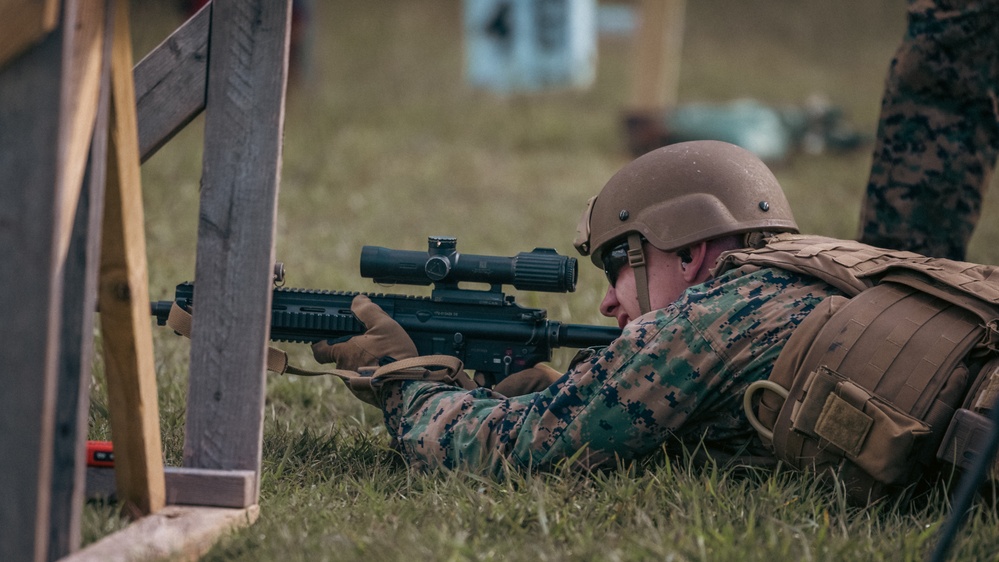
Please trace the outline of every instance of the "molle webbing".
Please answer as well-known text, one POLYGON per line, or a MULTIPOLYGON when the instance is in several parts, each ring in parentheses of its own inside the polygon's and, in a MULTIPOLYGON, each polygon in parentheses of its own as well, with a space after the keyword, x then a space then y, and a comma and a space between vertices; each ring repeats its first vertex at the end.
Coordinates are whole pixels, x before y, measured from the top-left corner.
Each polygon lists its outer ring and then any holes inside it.
POLYGON ((921 279, 953 295, 964 295, 967 305, 977 300, 985 314, 995 318, 999 317, 999 267, 928 257, 909 252, 876 248, 857 242, 823 237, 792 234, 780 234, 769 239, 763 248, 735 250, 723 254, 715 268, 715 275, 732 268, 747 264, 765 267, 775 267, 816 277, 852 296, 878 283, 887 276, 897 276, 901 279, 921 279))
POLYGON ((842 305, 814 334, 799 334, 812 340, 789 342, 774 368, 774 372, 791 373, 788 398, 773 424, 773 446, 778 457, 799 468, 835 466, 847 484, 864 502, 877 486, 867 478, 888 486, 908 484, 912 471, 932 462, 948 422, 962 402, 968 383, 968 372, 962 361, 981 338, 983 330, 975 316, 961 308, 908 287, 887 283, 874 287, 842 305), (860 470, 841 462, 845 459, 856 465, 860 470))
MULTIPOLYGON (((797 327, 775 364, 769 381, 789 392, 786 401, 769 389, 759 395, 757 428, 780 459, 798 468, 833 469, 847 486, 850 499, 862 504, 912 482, 922 468, 932 464, 954 414, 981 393, 982 378, 995 369, 979 369, 982 363, 995 359, 999 345, 999 268, 921 256, 917 254, 881 249, 855 242, 811 236, 784 234, 770 238, 764 248, 732 251, 722 255, 715 273, 742 266, 775 267, 822 279, 852 298, 832 297, 825 300, 797 327)), ((940 450, 952 445, 946 440, 940 450)))

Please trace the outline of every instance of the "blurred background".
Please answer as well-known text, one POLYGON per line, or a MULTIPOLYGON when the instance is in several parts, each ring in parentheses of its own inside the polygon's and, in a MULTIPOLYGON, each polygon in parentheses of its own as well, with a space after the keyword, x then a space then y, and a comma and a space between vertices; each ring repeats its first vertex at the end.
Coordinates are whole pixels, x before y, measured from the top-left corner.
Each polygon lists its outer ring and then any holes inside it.
MULTIPOLYGON (((576 255, 571 244, 582 207, 632 155, 624 126, 636 71, 636 2, 597 2, 591 78, 584 84, 523 91, 475 85, 468 55, 472 39, 465 25, 465 3, 460 0, 319 0, 298 3, 292 75, 288 91, 276 258, 287 266, 287 285, 297 287, 420 294, 419 287, 379 287, 358 275, 359 254, 363 244, 413 250, 425 249, 427 235, 456 235, 460 252, 509 256, 538 247, 553 247, 563 254, 576 255)), ((736 99, 771 108, 798 110, 821 99, 860 139, 874 136, 885 74, 904 27, 904 0, 741 0, 701 0, 685 3, 675 96, 679 107, 725 107, 736 99)), ((174 284, 194 278, 202 130, 200 117, 143 165, 152 299, 170 299, 174 284)), ((772 163, 804 232, 854 239, 870 160, 870 144, 851 149, 825 150, 798 144, 772 163)), ((604 291, 603 275, 583 260, 578 289, 573 295, 519 294, 525 305, 547 307, 552 318, 580 323, 608 323, 595 311, 604 291)), ((132 11, 136 61, 158 44, 191 13, 192 6, 182 0, 133 2, 132 11)), ((999 233, 992 218, 999 214, 994 198, 987 198, 982 220, 970 247, 969 260, 999 264, 999 233)))

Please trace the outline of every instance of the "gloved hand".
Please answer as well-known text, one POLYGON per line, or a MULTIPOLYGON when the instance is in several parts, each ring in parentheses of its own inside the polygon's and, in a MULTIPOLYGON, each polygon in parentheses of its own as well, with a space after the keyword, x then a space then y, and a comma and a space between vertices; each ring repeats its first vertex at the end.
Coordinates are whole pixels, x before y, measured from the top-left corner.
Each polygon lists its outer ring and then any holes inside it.
POLYGON ((544 390, 564 375, 547 364, 539 363, 533 366, 506 377, 494 386, 494 391, 507 397, 514 397, 544 390))
POLYGON ((356 371, 364 367, 380 366, 386 358, 398 360, 417 356, 417 350, 412 340, 400 325, 365 295, 357 295, 352 301, 351 310, 366 328, 365 334, 352 337, 345 341, 331 344, 324 340, 316 342, 312 345, 314 357, 319 363, 335 362, 339 369, 356 371))

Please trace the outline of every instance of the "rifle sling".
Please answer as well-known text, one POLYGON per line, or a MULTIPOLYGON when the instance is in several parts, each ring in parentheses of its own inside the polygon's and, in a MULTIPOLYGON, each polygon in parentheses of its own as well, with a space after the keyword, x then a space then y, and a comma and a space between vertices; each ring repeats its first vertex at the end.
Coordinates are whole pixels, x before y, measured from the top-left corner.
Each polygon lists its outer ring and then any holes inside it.
MULTIPOLYGON (((369 379, 372 386, 376 386, 392 380, 419 380, 448 383, 469 390, 478 387, 468 376, 463 369, 463 363, 459 358, 448 355, 434 355, 414 357, 399 360, 377 368, 362 368, 360 372, 342 369, 335 369, 328 371, 313 371, 297 367, 289 363, 287 352, 272 346, 267 346, 267 369, 280 375, 287 374, 303 376, 314 376, 333 375, 346 382, 359 377, 369 379)), ((167 325, 177 333, 190 339, 193 315, 174 301, 167 319, 167 325)))

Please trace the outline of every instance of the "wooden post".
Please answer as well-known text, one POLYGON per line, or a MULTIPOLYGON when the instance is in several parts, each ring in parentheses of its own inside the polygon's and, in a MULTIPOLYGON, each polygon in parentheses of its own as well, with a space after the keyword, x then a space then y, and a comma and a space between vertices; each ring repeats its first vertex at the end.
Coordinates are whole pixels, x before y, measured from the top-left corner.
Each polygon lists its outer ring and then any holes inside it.
MULTIPOLYGON (((151 130, 140 156, 146 157, 214 98, 218 116, 208 120, 198 263, 208 289, 199 292, 199 324, 207 334, 193 355, 185 467, 163 470, 152 356, 144 230, 139 173, 140 152, 126 0, 64 0, 59 22, 50 34, 60 2, 13 0, 0 5, 0 169, 6 170, 0 187, 0 282, 18 290, 0 327, 4 391, 0 398, 0 450, 11 452, 0 457, 0 560, 56 560, 78 545, 87 395, 95 291, 99 294, 120 497, 144 514, 164 507, 164 471, 174 483, 172 501, 193 504, 210 495, 210 503, 237 509, 171 507, 163 518, 152 517, 67 558, 84 560, 102 559, 132 547, 131 554, 198 556, 227 528, 251 523, 257 515, 264 393, 264 355, 270 311, 270 289, 292 0, 222 0, 218 11, 227 23, 211 35, 218 57, 214 95, 197 92, 208 81, 200 61, 207 44, 196 32, 211 23, 211 8, 195 17, 177 38, 191 41, 180 58, 194 61, 150 67, 149 77, 170 75, 170 80, 144 86, 144 92, 177 92, 185 80, 195 84, 194 93, 151 130), (101 241, 99 291, 94 256, 101 241), (216 355, 219 342, 237 342, 216 355), (249 305, 232 308, 226 297, 249 305), (246 347, 261 349, 261 354, 243 354, 246 347), (161 530, 167 535, 150 538, 149 533, 161 530)), ((147 115, 155 115, 156 97, 147 100, 147 115)))
POLYGON ((99 101, 87 169, 78 205, 64 269, 63 314, 55 419, 52 497, 48 555, 50 560, 58 559, 79 548, 81 539, 81 521, 85 488, 85 442, 87 438, 93 344, 94 299, 97 292, 97 278, 100 255, 100 240, 106 175, 108 118, 110 95, 109 59, 111 43, 111 10, 107 10, 105 18, 99 101))
POLYGON ((628 147, 632 156, 638 156, 667 143, 667 132, 663 124, 667 112, 677 105, 678 98, 681 54, 683 39, 685 0, 639 0, 638 29, 635 39, 630 100, 624 112, 623 121, 628 147))
POLYGON ((118 0, 115 4, 114 36, 111 60, 111 122, 107 188, 105 200, 99 295, 112 437, 115 449, 115 466, 118 497, 141 514, 155 513, 165 505, 165 493, 158 404, 152 341, 143 210, 132 68, 131 41, 127 0, 118 0))
POLYGON ((289 41, 291 0, 221 0, 213 1, 205 130, 205 143, 196 264, 197 291, 195 298, 183 467, 231 470, 251 470, 257 475, 253 497, 255 502, 259 489, 265 383, 265 350, 269 333, 272 276, 289 41))
POLYGON ((635 39, 635 51, 630 109, 637 112, 660 112, 676 105, 678 98, 680 67, 685 13, 685 0, 640 0, 638 33, 635 39))
POLYGON ((4 322, 0 323, 0 358, 4 364, 3 377, 4 392, 0 392, 0 426, 11 429, 0 432, 0 448, 19 454, 0 456, 0 471, 4 501, 0 502, 0 560, 44 560, 49 520, 49 493, 53 442, 52 438, 58 323, 62 278, 56 275, 54 232, 57 155, 59 124, 59 89, 61 78, 62 33, 54 32, 39 45, 6 66, 0 79, 0 169, 6 170, 0 183, 0 223, 0 255, 5 267, 0 268, 0 281, 4 286, 20 288, 18 298, 7 303, 4 322))
POLYGON ((106 0, 88 0, 65 3, 66 32, 71 48, 65 61, 66 83, 62 98, 64 126, 63 134, 68 136, 60 147, 60 165, 64 176, 60 182, 66 187, 61 192, 62 201, 61 208, 67 210, 60 215, 60 236, 58 240, 58 258, 64 261, 67 250, 90 148, 100 92, 100 83, 104 51, 104 29, 106 17, 106 0))
MULTIPOLYGON (((55 422, 54 412, 59 365, 60 336, 62 327, 65 262, 96 114, 103 41, 103 2, 92 2, 82 6, 67 0, 55 31, 46 34, 49 23, 39 22, 32 39, 15 41, 17 46, 0 57, 0 169, 5 170, 0 185, 0 260, 0 283, 17 290, 17 298, 9 299, 0 332, 4 390, 0 395, 0 446, 0 463, 0 560, 45 560, 48 554, 55 422)), ((13 37, 24 19, 0 22, 0 37, 13 37)), ((31 12, 44 19, 51 18, 52 11, 31 12)))

